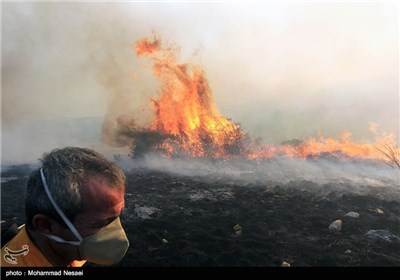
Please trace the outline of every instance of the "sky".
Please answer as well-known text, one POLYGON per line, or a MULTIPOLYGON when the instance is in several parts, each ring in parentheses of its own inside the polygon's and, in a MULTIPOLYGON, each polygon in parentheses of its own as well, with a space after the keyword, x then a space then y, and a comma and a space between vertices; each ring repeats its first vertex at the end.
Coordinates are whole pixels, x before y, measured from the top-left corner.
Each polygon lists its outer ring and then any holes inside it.
POLYGON ((180 47, 180 62, 198 64, 205 72, 217 107, 223 115, 240 124, 243 130, 270 143, 277 143, 291 139, 304 139, 321 133, 327 136, 338 136, 341 131, 350 131, 355 139, 371 142, 375 135, 369 130, 371 122, 376 123, 379 132, 399 133, 399 5, 397 1, 340 2, 314 1, 172 2, 56 2, 2 2, 1 27, 1 100, 2 162, 12 161, 21 156, 36 157, 45 151, 61 144, 80 144, 76 135, 85 133, 71 126, 64 127, 63 131, 44 130, 42 126, 56 121, 93 117, 104 118, 112 104, 117 104, 119 114, 141 114, 144 107, 148 106, 150 97, 157 95, 158 83, 151 74, 149 60, 135 57, 134 44, 141 38, 158 34, 162 41, 180 47))

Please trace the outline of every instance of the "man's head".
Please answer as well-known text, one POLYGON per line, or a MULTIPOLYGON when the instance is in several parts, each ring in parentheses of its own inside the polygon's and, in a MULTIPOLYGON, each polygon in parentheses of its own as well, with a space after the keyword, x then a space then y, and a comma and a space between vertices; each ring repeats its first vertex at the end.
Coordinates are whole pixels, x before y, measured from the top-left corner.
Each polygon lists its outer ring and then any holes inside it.
POLYGON ((71 259, 88 259, 94 262, 105 264, 112 263, 115 257, 99 256, 103 252, 110 251, 109 246, 116 246, 127 247, 128 242, 119 222, 119 217, 124 207, 125 177, 121 169, 115 164, 93 150, 74 147, 53 150, 53 151, 43 156, 41 169, 34 171, 29 178, 27 186, 26 211, 26 224, 28 229, 47 237, 52 250, 56 253, 71 259))

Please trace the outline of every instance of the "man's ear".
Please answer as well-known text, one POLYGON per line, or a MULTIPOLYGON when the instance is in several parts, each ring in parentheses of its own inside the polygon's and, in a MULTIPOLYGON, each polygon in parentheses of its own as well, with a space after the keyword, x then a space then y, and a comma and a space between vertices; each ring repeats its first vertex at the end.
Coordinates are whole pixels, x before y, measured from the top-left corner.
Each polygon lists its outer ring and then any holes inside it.
POLYGON ((36 214, 33 218, 32 223, 35 230, 40 232, 44 234, 52 234, 54 231, 54 227, 58 225, 58 223, 52 218, 44 214, 36 214))

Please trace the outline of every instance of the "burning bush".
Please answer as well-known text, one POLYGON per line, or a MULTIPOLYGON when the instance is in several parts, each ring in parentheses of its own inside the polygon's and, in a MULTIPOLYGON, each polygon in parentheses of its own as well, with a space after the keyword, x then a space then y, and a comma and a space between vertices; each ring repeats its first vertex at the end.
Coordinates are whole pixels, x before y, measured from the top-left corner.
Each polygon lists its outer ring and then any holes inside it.
POLYGON ((212 93, 205 75, 198 65, 178 62, 178 48, 163 45, 159 37, 155 36, 151 39, 143 38, 136 42, 134 49, 138 57, 148 57, 152 63, 153 74, 160 82, 158 97, 150 100, 153 107, 152 118, 146 125, 140 126, 129 116, 120 116, 116 120, 107 120, 104 126, 103 133, 115 132, 112 136, 107 138, 119 145, 131 145, 133 157, 141 156, 147 152, 153 151, 168 157, 184 156, 197 157, 205 157, 227 159, 241 157, 249 159, 268 159, 276 157, 292 157, 306 159, 312 159, 322 157, 331 157, 345 160, 349 158, 378 159, 383 155, 385 163, 400 168, 399 149, 393 146, 386 146, 377 150, 375 146, 382 147, 381 143, 393 143, 394 138, 393 134, 384 133, 380 135, 376 134, 377 124, 373 124, 372 131, 377 135, 375 143, 356 142, 351 139, 352 133, 344 131, 336 138, 322 136, 309 138, 304 140, 294 139, 283 142, 279 145, 266 145, 257 140, 251 140, 247 133, 243 132, 239 125, 220 114, 214 102, 212 93), (116 124, 115 128, 109 124, 116 124))

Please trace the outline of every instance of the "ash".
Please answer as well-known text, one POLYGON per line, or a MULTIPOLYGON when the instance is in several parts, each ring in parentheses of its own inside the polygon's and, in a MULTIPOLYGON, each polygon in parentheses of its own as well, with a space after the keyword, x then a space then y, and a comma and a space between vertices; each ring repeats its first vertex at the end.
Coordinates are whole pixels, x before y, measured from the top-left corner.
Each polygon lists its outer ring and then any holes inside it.
MULTIPOLYGON (((118 158, 117 162, 127 173, 127 186, 125 200, 126 205, 121 220, 131 244, 126 256, 118 265, 124 267, 213 267, 224 266, 235 267, 308 266, 400 266, 400 209, 399 172, 374 162, 339 162, 328 160, 313 162, 291 162, 287 160, 253 163, 200 160, 195 162, 184 159, 166 160, 148 157, 140 160, 118 158), (341 219, 341 228, 332 230, 331 223, 341 219)), ((33 166, 20 165, 6 168, 2 170, 1 199, 2 221, 24 222, 24 191, 27 178, 33 166)))

